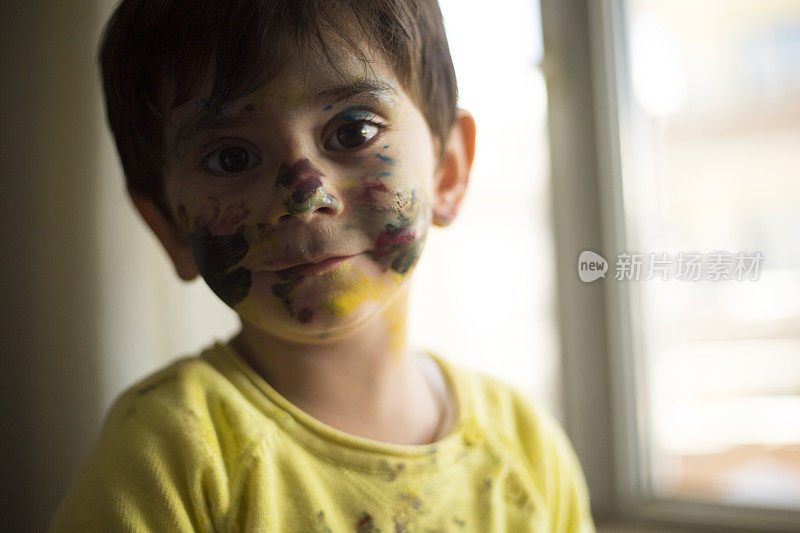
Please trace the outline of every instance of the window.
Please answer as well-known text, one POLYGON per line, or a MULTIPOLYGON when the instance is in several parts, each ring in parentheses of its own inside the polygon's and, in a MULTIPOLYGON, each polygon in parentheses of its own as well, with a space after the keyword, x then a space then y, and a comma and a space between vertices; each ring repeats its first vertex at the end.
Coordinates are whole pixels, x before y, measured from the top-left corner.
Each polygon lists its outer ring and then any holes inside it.
POLYGON ((752 506, 800 508, 800 247, 790 244, 800 242, 800 32, 800 2, 754 0, 729 2, 708 0, 690 3, 630 0, 625 21, 628 35, 631 94, 627 107, 628 142, 624 147, 622 176, 630 249, 673 253, 673 268, 679 267, 676 254, 698 250, 704 263, 699 281, 673 279, 640 283, 635 286, 641 299, 642 360, 647 384, 640 401, 648 405, 641 430, 648 444, 649 464, 645 465, 655 495, 752 506), (757 259, 760 272, 735 273, 740 251, 757 259))
POLYGON ((567 169, 587 171, 576 178, 594 198, 586 199, 564 185, 556 193, 556 206, 585 225, 576 229, 557 225, 560 292, 574 298, 561 305, 571 330, 600 321, 605 336, 597 339, 598 374, 583 377, 577 369, 591 356, 566 349, 566 382, 579 392, 566 417, 589 480, 596 512, 674 524, 670 530, 683 530, 688 525, 718 525, 732 531, 797 531, 800 520, 800 254, 797 245, 800 228, 800 75, 800 2, 771 0, 713 0, 668 2, 651 0, 558 2, 542 1, 549 92, 551 103, 554 181, 566 179, 567 169), (560 271, 575 264, 582 250, 595 251, 609 262, 607 277, 587 284, 560 271), (562 161, 568 143, 592 146, 574 161, 562 161), (585 86, 585 92, 572 88, 563 104, 574 116, 552 103, 562 101, 555 88, 585 86), (576 301, 602 311, 602 317, 568 309, 576 301), (610 424, 591 426, 593 414, 610 424), (586 419, 593 434, 579 426, 586 419))

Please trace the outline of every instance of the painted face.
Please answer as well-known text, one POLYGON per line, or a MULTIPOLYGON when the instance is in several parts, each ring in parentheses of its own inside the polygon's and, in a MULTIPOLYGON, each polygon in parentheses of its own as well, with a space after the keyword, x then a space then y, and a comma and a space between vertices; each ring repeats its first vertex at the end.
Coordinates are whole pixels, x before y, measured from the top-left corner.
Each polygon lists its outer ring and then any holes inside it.
POLYGON ((264 330, 284 338, 320 337, 350 330, 380 312, 402 287, 420 255, 431 218, 430 200, 436 163, 434 143, 423 116, 387 68, 375 61, 369 70, 355 60, 342 60, 337 74, 325 61, 294 61, 268 85, 215 111, 204 104, 208 89, 195 100, 173 110, 165 135, 167 167, 165 186, 168 202, 190 245, 198 269, 213 291, 244 319, 264 330))

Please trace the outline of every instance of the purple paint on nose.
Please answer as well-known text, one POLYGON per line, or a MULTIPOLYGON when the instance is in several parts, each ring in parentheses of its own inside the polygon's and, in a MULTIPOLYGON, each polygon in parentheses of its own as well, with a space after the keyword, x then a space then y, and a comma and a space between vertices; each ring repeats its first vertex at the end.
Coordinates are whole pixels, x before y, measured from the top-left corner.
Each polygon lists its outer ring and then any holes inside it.
POLYGON ((322 181, 317 177, 308 177, 299 182, 296 189, 292 194, 292 199, 294 203, 302 204, 306 202, 315 195, 317 191, 322 185, 322 181))
POLYGON ((314 178, 319 182, 321 178, 321 173, 312 165, 308 159, 301 159, 290 165, 282 162, 279 167, 276 179, 276 186, 282 186, 291 189, 298 186, 302 182, 310 178, 314 178))

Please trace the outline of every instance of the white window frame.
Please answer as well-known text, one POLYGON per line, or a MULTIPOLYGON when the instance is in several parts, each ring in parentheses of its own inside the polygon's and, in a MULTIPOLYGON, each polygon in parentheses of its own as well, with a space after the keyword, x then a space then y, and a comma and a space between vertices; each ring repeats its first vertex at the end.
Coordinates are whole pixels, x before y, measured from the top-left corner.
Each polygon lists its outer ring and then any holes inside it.
POLYGON ((642 338, 631 317, 637 316, 640 296, 634 284, 614 282, 613 276, 585 285, 577 276, 577 259, 582 250, 593 250, 608 259, 611 272, 617 252, 626 250, 632 229, 625 225, 622 172, 627 143, 625 123, 630 88, 625 17, 626 0, 541 0, 544 52, 543 68, 548 89, 554 241, 556 264, 559 333, 561 342, 564 424, 583 466, 599 531, 737 531, 770 532, 800 530, 800 512, 718 504, 654 497, 639 470, 648 447, 637 430, 647 411, 640 389, 647 386, 641 366, 642 338))

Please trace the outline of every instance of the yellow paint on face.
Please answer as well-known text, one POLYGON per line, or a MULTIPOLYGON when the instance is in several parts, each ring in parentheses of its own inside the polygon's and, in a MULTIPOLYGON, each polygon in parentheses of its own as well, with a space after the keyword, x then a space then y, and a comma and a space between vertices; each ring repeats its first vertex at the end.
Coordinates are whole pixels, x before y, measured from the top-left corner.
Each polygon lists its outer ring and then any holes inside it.
POLYGON ((371 279, 360 270, 356 268, 349 262, 342 262, 329 273, 335 285, 342 285, 347 288, 336 290, 322 305, 322 310, 334 316, 344 316, 350 314, 363 304, 368 298, 378 298, 380 291, 380 285, 371 279), (338 283, 341 279, 342 283, 338 283))
POLYGON ((254 258, 273 257, 279 252, 280 248, 274 236, 268 234, 264 234, 259 231, 262 234, 252 240, 248 239, 251 244, 249 249, 244 257, 240 262, 246 264, 250 260, 254 258))
MULTIPOLYGON (((401 291, 385 310, 383 314, 387 329, 388 335, 388 348, 393 357, 395 364, 399 364, 406 345, 407 337, 407 322, 408 292, 407 288, 403 288, 401 291)), ((400 284, 405 276, 395 272, 395 277, 392 283, 396 284, 400 284)))

